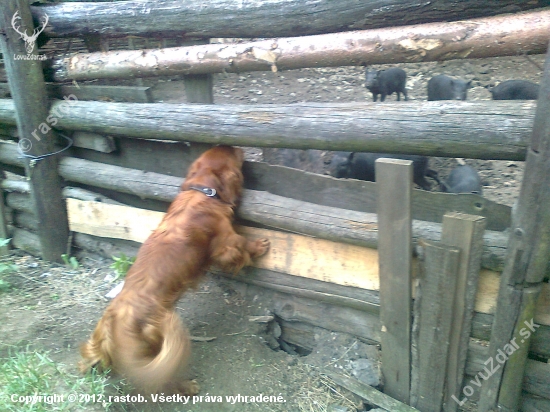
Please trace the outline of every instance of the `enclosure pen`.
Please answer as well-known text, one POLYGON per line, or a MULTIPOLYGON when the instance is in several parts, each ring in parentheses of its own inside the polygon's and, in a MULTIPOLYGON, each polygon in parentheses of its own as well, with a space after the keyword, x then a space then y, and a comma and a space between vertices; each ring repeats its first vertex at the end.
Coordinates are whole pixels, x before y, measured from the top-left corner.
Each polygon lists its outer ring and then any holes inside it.
MULTIPOLYGON (((550 53, 547 57, 538 101, 422 101, 272 104, 214 104, 214 75, 262 71, 273 77, 292 69, 447 61, 547 53, 550 39, 550 12, 547 1, 441 1, 393 0, 380 7, 380 2, 360 0, 280 0, 243 2, 234 0, 162 0, 36 3, 8 0, 0 5, 0 43, 3 61, 0 79, 0 239, 11 238, 11 246, 55 262, 74 248, 109 258, 114 255, 133 256, 160 222, 169 203, 178 195, 186 169, 205 151, 218 143, 260 149, 266 159, 270 150, 291 149, 380 153, 496 160, 527 161, 520 196, 515 209, 474 193, 455 194, 413 189, 414 161, 379 158, 376 163, 377 182, 343 179, 260 162, 245 161, 243 198, 235 212, 238 232, 252 239, 268 238, 272 249, 236 276, 214 269, 212 273, 235 287, 246 302, 262 302, 264 313, 250 321, 269 324, 272 341, 263 342, 294 355, 319 350, 324 331, 336 332, 372 349, 380 361, 381 383, 371 384, 328 368, 341 359, 331 360, 320 371, 324 379, 355 394, 365 406, 393 411, 449 412, 464 411, 550 411, 550 286, 548 282, 550 249, 550 53), (186 103, 169 103, 149 85, 165 77, 182 81, 186 103), (518 345, 499 369, 489 375, 488 364, 513 342, 518 345), (37 48, 29 53, 19 31, 35 29, 37 48), (532 333, 524 337, 526 324, 532 333)), ((0 244, 2 258, 10 252, 0 244)))

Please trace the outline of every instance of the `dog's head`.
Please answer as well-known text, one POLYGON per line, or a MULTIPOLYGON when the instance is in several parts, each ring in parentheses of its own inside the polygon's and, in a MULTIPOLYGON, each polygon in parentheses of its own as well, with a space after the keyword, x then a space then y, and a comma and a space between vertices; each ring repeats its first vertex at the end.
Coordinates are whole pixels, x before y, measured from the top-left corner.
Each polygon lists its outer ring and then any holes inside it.
POLYGON ((244 154, 242 149, 229 146, 217 146, 208 150, 204 153, 195 161, 191 164, 186 178, 181 188, 183 190, 187 190, 192 186, 198 185, 215 189, 221 200, 233 206, 236 205, 242 191, 243 177, 241 169, 244 159, 244 154))

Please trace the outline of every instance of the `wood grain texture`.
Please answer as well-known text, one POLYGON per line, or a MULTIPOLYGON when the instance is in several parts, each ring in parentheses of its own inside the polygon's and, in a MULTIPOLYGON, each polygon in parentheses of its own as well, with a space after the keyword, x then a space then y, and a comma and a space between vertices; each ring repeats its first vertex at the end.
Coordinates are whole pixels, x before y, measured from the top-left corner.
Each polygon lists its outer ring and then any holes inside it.
POLYGON ((461 251, 454 290, 454 300, 452 304, 453 318, 448 320, 451 326, 449 340, 449 347, 447 359, 446 383, 444 401, 444 412, 456 412, 458 404, 452 400, 452 395, 459 397, 463 378, 469 341, 476 294, 479 282, 480 265, 483 246, 483 235, 485 228, 485 221, 483 217, 454 213, 449 213, 444 216, 441 242, 446 245, 456 247, 461 251))
MULTIPOLYGON (((376 152, 487 159, 523 160, 532 130, 535 102, 519 101, 469 101, 403 102, 398 105, 366 103, 306 103, 287 105, 257 105, 145 104, 90 102, 73 102, 69 104, 57 101, 52 106, 52 112, 62 108, 66 114, 58 118, 57 128, 150 139, 183 141, 256 147, 280 147, 302 149, 338 150, 362 152, 376 152)), ((0 99, 0 123, 15 124, 14 106, 11 100, 0 99)))
POLYGON ((161 33, 163 37, 178 36, 210 38, 215 37, 274 37, 342 31, 399 24, 403 25, 429 21, 442 21, 493 15, 511 10, 516 11, 542 7, 543 1, 529 1, 491 0, 481 4, 474 0, 457 2, 440 0, 427 5, 416 0, 367 1, 351 0, 336 2, 329 0, 319 0, 312 4, 298 0, 274 0, 267 2, 253 2, 244 7, 241 2, 230 0, 212 0, 207 3, 197 0, 183 2, 176 0, 150 0, 144 1, 85 3, 70 3, 33 7, 33 15, 37 20, 47 13, 51 18, 45 34, 51 37, 76 37, 84 34, 99 33, 109 37, 123 37, 129 35, 155 36, 161 33))
POLYGON ((414 322, 418 325, 418 337, 416 343, 416 355, 418 359, 413 362, 413 380, 418 381, 414 384, 415 389, 413 406, 424 412, 441 412, 445 393, 444 389, 447 382, 449 350, 453 320, 453 306, 461 253, 460 248, 433 242, 426 242, 425 249, 424 269, 419 286, 421 292, 418 298, 419 302, 415 302, 415 315, 420 318, 414 322))
POLYGON ((411 215, 413 172, 412 161, 391 159, 378 159, 375 163, 377 182, 377 208, 379 231, 378 240, 380 289, 380 318, 382 325, 382 362, 381 366, 385 384, 384 389, 385 393, 401 402, 410 403, 410 397, 412 293, 412 219, 411 215))
MULTIPOLYGON (((353 31, 308 36, 277 38, 265 34, 228 37, 259 37, 265 40, 232 44, 210 44, 198 46, 105 52, 88 54, 80 53, 54 60, 54 80, 58 81, 106 78, 128 78, 154 76, 197 75, 210 73, 239 72, 262 70, 287 70, 314 67, 383 64, 503 56, 514 56, 520 53, 544 53, 549 38, 550 26, 550 10, 540 10, 535 12, 507 15, 464 21, 454 21, 452 25, 447 22, 424 24, 402 27, 392 27, 375 30, 353 31)), ((295 31, 288 32, 287 36, 297 36, 295 31)))

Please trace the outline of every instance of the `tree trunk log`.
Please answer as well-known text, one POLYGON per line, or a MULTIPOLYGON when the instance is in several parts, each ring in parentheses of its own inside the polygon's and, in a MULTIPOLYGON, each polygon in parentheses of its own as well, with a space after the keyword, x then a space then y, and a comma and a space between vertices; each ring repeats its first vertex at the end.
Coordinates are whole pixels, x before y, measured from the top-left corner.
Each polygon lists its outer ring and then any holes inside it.
POLYGON ((544 53, 550 36, 550 10, 494 17, 451 23, 446 22, 404 27, 395 27, 377 30, 336 33, 314 36, 285 38, 235 44, 212 44, 162 49, 115 51, 102 53, 78 54, 56 60, 54 64, 54 80, 58 81, 106 78, 127 78, 166 75, 195 74, 268 70, 286 70, 299 68, 398 63, 517 55, 524 53, 544 53))
MULTIPOLYGON (((170 140, 257 147, 280 147, 302 149, 340 150, 364 152, 378 152, 489 159, 523 160, 531 133, 536 102, 499 101, 473 102, 440 101, 436 102, 404 102, 400 104, 364 103, 272 105, 208 105, 142 104, 87 102, 55 102, 50 113, 59 113, 57 128, 151 139, 170 140)), ((0 100, 0 123, 14 124, 14 108, 11 100, 0 100)))
POLYGON ((39 20, 46 14, 51 18, 45 33, 50 37, 75 37, 92 34, 100 34, 107 37, 122 37, 130 35, 156 36, 161 37, 177 36, 210 38, 215 37, 238 37, 243 38, 264 37, 282 37, 292 35, 303 35, 428 22, 458 20, 520 11, 544 6, 545 0, 493 0, 481 2, 474 0, 453 1, 441 0, 426 2, 415 0, 366 1, 362 0, 347 0, 343 1, 317 0, 313 2, 297 0, 250 1, 243 7, 243 2, 232 0, 211 0, 207 2, 196 0, 152 0, 102 3, 70 3, 33 7, 34 19, 39 20))

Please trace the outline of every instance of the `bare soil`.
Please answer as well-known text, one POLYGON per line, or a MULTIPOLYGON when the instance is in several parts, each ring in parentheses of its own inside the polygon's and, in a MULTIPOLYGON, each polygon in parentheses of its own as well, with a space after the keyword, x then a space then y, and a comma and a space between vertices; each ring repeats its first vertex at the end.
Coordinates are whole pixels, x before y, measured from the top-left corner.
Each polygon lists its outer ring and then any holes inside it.
MULTIPOLYGON (((223 402, 201 402, 191 406, 171 403, 142 404, 122 403, 114 404, 113 410, 194 411, 366 411, 372 408, 319 373, 329 367, 348 374, 352 362, 364 356, 368 350, 352 337, 328 333, 323 345, 307 356, 293 356, 281 350, 273 350, 267 344, 270 339, 266 326, 249 321, 249 316, 267 315, 260 302, 243 300, 236 282, 208 274, 196 292, 186 294, 178 305, 178 310, 194 337, 215 337, 214 341, 193 341, 193 353, 188 375, 201 383, 201 396, 224 397, 223 402), (225 395, 240 395, 281 395, 282 402, 226 402, 225 395)), ((9 259, 19 266, 19 271, 7 277, 12 287, 0 294, 0 354, 6 357, 11 349, 29 346, 35 350, 49 350, 53 359, 75 370, 79 359, 78 345, 88 337, 109 301, 103 296, 113 287, 111 262, 98 258, 80 256, 80 269, 72 270, 62 265, 48 263, 17 251, 9 259)), ((267 103, 287 104, 306 101, 325 102, 371 101, 371 96, 364 86, 364 69, 360 67, 309 69, 275 73, 267 72, 215 75, 214 80, 215 102, 248 104, 267 103)), ((516 57, 437 63, 415 63, 398 65, 407 71, 410 100, 426 100, 426 82, 433 74, 446 74, 473 81, 474 87, 469 92, 469 100, 490 99, 490 94, 484 87, 509 79, 540 80, 541 70, 525 57, 516 57)), ((480 171, 486 198, 512 206, 517 197, 523 172, 523 162, 464 160, 480 171)), ((157 101, 184 102, 183 82, 165 81, 156 86, 154 91, 157 101)), ((458 163, 456 159, 432 158, 431 165, 444 178, 451 168, 458 163)), ((250 148, 248 154, 250 160, 262 160, 262 150, 250 148)), ((543 56, 532 56, 535 62, 542 66, 543 56)), ((398 105, 393 94, 386 101, 398 105)), ((371 350, 371 359, 378 361, 371 350)))

